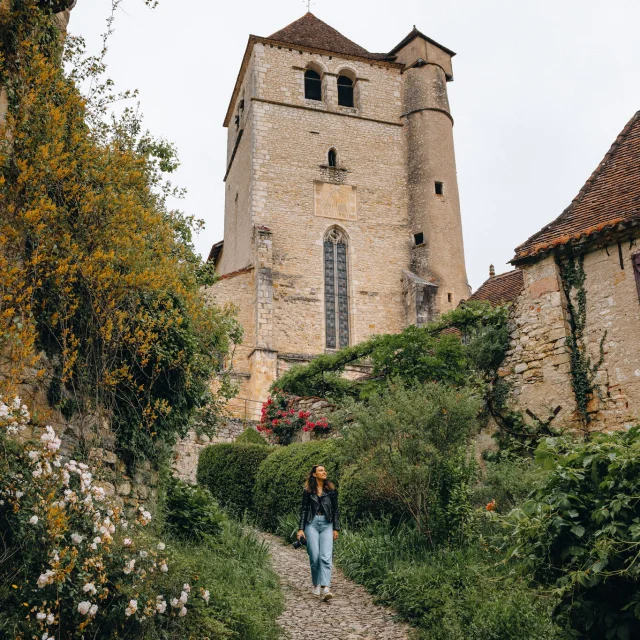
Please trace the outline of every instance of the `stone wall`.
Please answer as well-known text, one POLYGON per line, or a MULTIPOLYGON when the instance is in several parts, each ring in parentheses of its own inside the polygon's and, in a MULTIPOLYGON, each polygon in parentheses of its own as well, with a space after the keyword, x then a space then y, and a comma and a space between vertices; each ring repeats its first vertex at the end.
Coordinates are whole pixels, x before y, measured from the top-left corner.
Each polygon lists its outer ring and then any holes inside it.
MULTIPOLYGON (((589 430, 599 430, 626 427, 640 422, 640 305, 630 256, 638 251, 636 240, 627 240, 621 243, 595 249, 584 255, 586 306, 585 342, 588 354, 593 364, 599 362, 601 342, 604 358, 595 378, 595 394, 588 406, 589 430)), ((512 401, 522 411, 530 410, 543 421, 559 409, 551 424, 556 427, 578 429, 584 426, 577 411, 570 367, 570 355, 566 342, 570 329, 566 298, 561 283, 559 269, 554 257, 550 256, 530 265, 523 265, 524 289, 514 305, 510 347, 499 374, 513 387, 512 401)))

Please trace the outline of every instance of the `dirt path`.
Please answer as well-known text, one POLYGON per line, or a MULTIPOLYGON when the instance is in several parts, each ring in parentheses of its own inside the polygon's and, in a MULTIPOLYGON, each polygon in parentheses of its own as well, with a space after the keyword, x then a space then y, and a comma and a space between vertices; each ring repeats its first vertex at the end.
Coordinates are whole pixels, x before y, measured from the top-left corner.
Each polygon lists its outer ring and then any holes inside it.
POLYGON ((371 597, 364 588, 346 579, 341 571, 334 567, 332 582, 333 601, 325 603, 312 596, 308 555, 304 549, 294 550, 291 545, 284 545, 280 539, 265 533, 260 533, 271 550, 273 567, 280 577, 286 598, 286 609, 278 621, 285 630, 285 637, 289 640, 357 640, 364 639, 389 640, 406 640, 410 637, 407 626, 393 622, 391 612, 372 603, 371 597))

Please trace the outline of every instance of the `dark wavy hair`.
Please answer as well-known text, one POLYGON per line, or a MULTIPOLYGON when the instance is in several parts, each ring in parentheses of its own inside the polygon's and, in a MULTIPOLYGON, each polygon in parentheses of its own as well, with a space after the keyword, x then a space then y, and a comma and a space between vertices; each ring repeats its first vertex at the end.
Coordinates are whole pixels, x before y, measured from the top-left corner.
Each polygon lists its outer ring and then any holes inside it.
MULTIPOLYGON (((311 469, 305 483, 305 488, 308 492, 313 494, 317 494, 317 481, 314 475, 313 475, 318 467, 323 465, 314 465, 311 469)), ((328 490, 335 490, 335 485, 331 482, 326 479, 323 486, 325 491, 328 490)))

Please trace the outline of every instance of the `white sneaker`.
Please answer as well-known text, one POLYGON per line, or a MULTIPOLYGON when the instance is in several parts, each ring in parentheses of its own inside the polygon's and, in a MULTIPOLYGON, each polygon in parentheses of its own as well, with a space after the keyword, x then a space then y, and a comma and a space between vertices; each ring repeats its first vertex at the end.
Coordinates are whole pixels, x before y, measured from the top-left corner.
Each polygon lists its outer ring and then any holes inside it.
POLYGON ((321 594, 321 589, 320 585, 316 585, 318 586, 314 586, 312 591, 312 595, 316 596, 320 596, 321 594))
POLYGON ((323 601, 327 601, 333 598, 333 595, 330 590, 329 587, 323 587, 322 590, 322 599, 323 601))

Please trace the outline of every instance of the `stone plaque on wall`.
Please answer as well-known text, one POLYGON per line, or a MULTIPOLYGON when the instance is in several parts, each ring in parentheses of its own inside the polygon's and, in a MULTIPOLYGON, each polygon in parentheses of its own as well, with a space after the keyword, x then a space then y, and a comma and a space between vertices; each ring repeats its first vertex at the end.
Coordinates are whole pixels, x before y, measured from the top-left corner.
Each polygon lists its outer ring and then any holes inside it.
POLYGON ((341 185, 319 182, 315 182, 315 215, 317 216, 345 220, 357 220, 357 208, 356 187, 349 185, 341 185))

